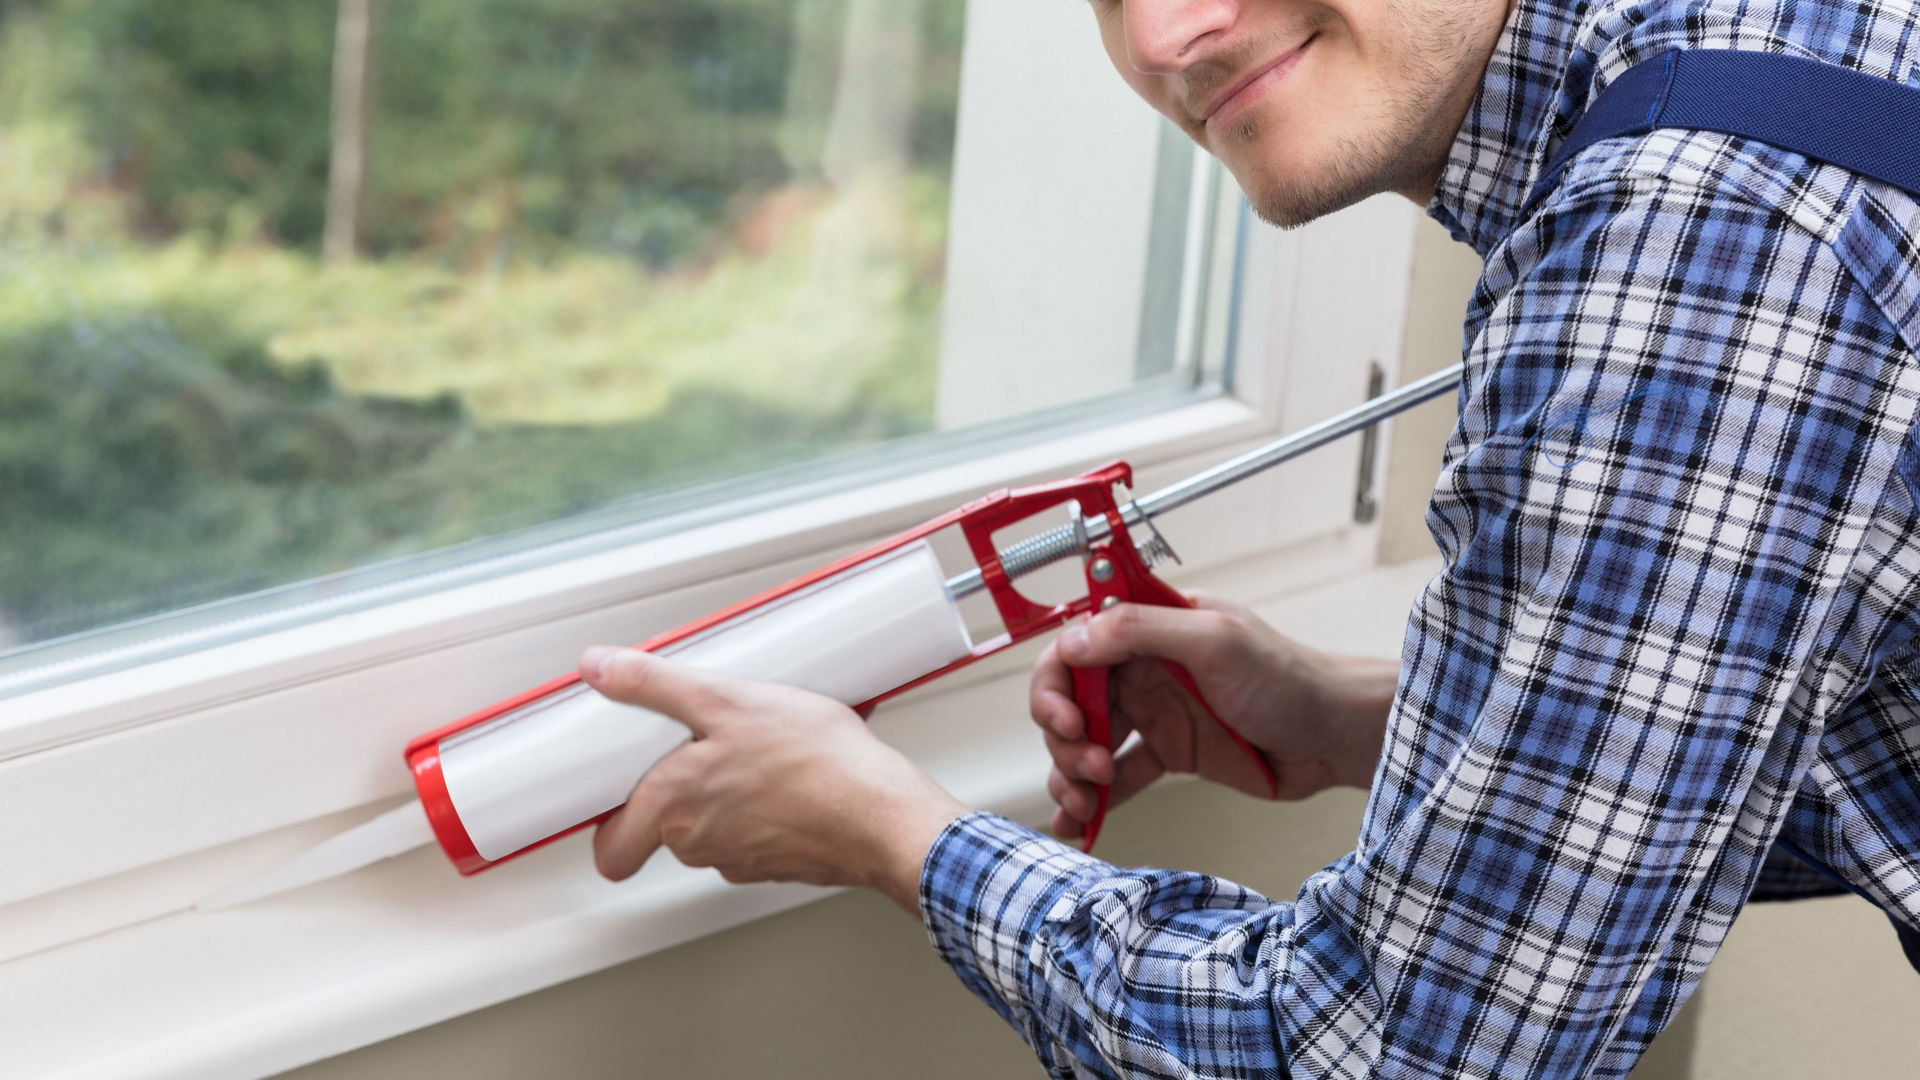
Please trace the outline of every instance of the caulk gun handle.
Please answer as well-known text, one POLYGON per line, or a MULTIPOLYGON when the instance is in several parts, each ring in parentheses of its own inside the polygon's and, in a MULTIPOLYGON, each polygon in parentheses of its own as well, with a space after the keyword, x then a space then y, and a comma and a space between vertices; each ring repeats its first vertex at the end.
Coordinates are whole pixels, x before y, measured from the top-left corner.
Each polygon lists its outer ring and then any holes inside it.
MULTIPOLYGON (((1072 669, 1074 685, 1074 699, 1083 714, 1089 740, 1114 750, 1110 713, 1109 683, 1112 672, 1111 667, 1076 667, 1072 669)), ((1082 851, 1091 852, 1109 807, 1110 785, 1099 783, 1096 787, 1097 804, 1093 817, 1086 823, 1082 851)))
MULTIPOLYGON (((1084 716, 1088 739, 1117 752, 1111 722, 1110 667, 1073 667, 1074 700, 1084 716)), ((1258 768, 1267 784, 1270 797, 1277 796, 1277 777, 1264 755, 1218 715, 1208 702, 1190 672, 1182 664, 1163 658, 1160 663, 1200 706, 1205 713, 1258 768)), ((1101 829, 1111 800, 1110 785, 1098 784, 1096 788, 1097 803, 1094 815, 1086 824, 1082 850, 1090 853, 1101 829)), ((1186 597, 1155 579, 1148 578, 1157 588, 1138 590, 1150 595, 1135 598, 1135 602, 1156 603, 1166 606, 1193 607, 1186 597)))
MULTIPOLYGON (((1107 667, 1073 668, 1074 697, 1084 716, 1089 739, 1116 751, 1112 732, 1109 687, 1112 669, 1107 667)), ((1189 671, 1177 662, 1162 659, 1162 665, 1202 708, 1206 713, 1258 767, 1267 783, 1270 795, 1277 795, 1277 778, 1265 757, 1238 732, 1222 720, 1206 700, 1189 671)), ((1096 811, 1085 827, 1083 851, 1091 852, 1110 806, 1111 790, 1108 784, 1096 784, 1096 811)))

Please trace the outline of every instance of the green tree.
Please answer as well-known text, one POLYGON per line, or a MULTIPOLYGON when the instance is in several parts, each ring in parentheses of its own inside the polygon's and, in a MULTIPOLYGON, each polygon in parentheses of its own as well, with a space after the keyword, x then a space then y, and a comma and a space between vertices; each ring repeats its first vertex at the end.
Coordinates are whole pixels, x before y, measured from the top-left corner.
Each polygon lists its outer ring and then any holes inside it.
MULTIPOLYGON (((841 17, 846 0, 812 4, 807 25, 799 25, 792 0, 393 0, 382 7, 376 79, 379 89, 359 231, 367 251, 429 250, 468 264, 499 258, 504 250, 541 256, 564 244, 617 250, 663 265, 697 252, 738 201, 793 178, 792 129, 784 131, 795 48, 841 17)), ((266 239, 318 251, 326 215, 337 0, 167 0, 10 0, 12 8, 38 8, 97 60, 74 69, 64 93, 80 106, 108 177, 137 201, 142 229, 156 237, 194 229, 235 240, 266 239)), ((952 79, 935 76, 913 106, 917 164, 943 169, 951 147, 952 79)), ((928 30, 957 44, 957 3, 927 4, 928 30)), ((952 47, 928 50, 944 66, 952 47)))

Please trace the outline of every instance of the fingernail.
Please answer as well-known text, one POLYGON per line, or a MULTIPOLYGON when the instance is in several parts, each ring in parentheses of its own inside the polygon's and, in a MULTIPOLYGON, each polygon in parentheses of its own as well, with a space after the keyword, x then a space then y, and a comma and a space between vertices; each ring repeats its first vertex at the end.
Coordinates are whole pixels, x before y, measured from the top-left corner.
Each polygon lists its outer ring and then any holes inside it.
POLYGON ((1088 632, 1084 624, 1074 624, 1063 632, 1060 643, 1061 652, 1066 655, 1075 656, 1084 654, 1089 647, 1089 637, 1088 632))
POLYGON ((580 665, 581 673, 588 678, 596 681, 605 677, 609 663, 622 651, 613 647, 595 646, 586 650, 581 657, 580 665))

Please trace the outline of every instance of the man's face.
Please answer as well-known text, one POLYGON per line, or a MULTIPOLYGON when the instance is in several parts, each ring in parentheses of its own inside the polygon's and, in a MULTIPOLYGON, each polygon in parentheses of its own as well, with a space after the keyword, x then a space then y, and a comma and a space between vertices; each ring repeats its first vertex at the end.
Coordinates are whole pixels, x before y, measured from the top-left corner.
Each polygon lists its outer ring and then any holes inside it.
POLYGON ((1506 0, 1091 0, 1105 46, 1117 70, 1140 95, 1230 168, 1257 212, 1277 226, 1297 226, 1381 191, 1395 191, 1423 203, 1430 196, 1512 4, 1506 0))

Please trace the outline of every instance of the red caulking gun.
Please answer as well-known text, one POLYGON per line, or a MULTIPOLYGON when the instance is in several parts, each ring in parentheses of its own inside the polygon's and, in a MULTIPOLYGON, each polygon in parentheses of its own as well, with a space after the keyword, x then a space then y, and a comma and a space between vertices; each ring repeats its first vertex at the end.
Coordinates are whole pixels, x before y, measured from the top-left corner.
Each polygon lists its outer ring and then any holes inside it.
MULTIPOLYGON (((869 706, 1120 601, 1188 607, 1187 598, 1152 575, 1151 565, 1173 554, 1152 522, 1155 516, 1386 418, 1458 385, 1458 364, 1147 496, 1120 503, 1114 486, 1131 484, 1131 468, 1120 461, 1070 479, 989 495, 801 577, 640 644, 638 648, 700 667, 803 687, 858 707, 869 706), (1049 606, 1034 603, 1013 586, 1015 578, 1074 557, 1082 558, 1086 595, 1049 606), (960 529, 977 566, 947 579, 926 540, 950 526, 960 529), (1004 629, 976 646, 959 614, 958 600, 988 592, 1004 629), (993 533, 1040 514, 1066 509, 1067 522, 997 551, 993 533)), ((204 900, 198 909, 214 910, 337 875, 436 840, 462 874, 473 874, 601 820, 620 807, 646 770, 690 736, 686 727, 664 716, 602 698, 572 673, 413 739, 404 752, 420 798, 320 844, 291 861, 204 900)), ((1093 738, 1111 747, 1107 668, 1079 668, 1073 691, 1093 738)), ((1225 730, 1274 785, 1270 765, 1237 732, 1225 730)), ((1104 786, 1085 843, 1091 850, 1108 806, 1104 786)), ((1183 667, 1166 661, 1170 673, 1207 708, 1197 686, 1183 667)))

